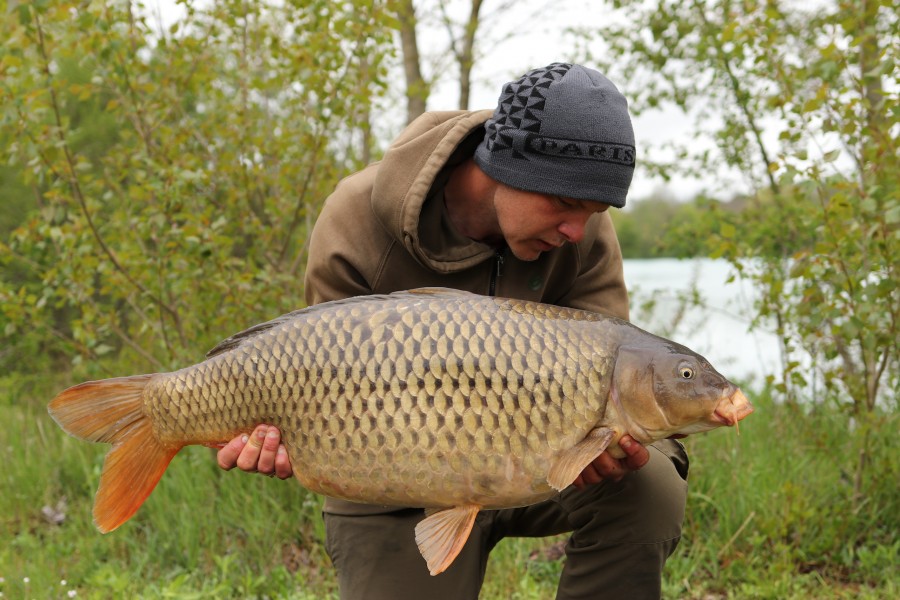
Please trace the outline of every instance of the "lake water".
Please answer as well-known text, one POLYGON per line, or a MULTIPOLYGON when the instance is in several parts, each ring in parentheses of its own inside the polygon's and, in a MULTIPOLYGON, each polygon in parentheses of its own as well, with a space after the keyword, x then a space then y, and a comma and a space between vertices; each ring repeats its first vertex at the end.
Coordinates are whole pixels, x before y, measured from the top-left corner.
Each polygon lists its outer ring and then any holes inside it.
POLYGON ((625 280, 631 294, 631 318, 635 325, 687 346, 706 357, 717 370, 727 377, 761 383, 766 375, 777 373, 780 358, 778 338, 773 332, 760 330, 749 331, 755 289, 748 283, 740 280, 727 282, 731 269, 726 261, 711 259, 625 259, 624 264, 625 280), (695 283, 704 306, 687 306, 678 298, 688 293, 695 283), (642 311, 639 304, 651 298, 657 300, 653 311, 642 311))

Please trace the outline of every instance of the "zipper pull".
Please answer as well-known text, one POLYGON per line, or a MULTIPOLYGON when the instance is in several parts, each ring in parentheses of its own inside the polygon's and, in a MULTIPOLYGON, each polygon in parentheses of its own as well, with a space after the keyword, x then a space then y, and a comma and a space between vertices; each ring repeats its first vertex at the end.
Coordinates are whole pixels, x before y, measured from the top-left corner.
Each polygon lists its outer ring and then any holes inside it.
POLYGON ((488 295, 494 297, 498 280, 502 275, 502 268, 504 260, 502 252, 499 250, 495 252, 494 261, 495 267, 493 271, 491 271, 489 284, 488 295))

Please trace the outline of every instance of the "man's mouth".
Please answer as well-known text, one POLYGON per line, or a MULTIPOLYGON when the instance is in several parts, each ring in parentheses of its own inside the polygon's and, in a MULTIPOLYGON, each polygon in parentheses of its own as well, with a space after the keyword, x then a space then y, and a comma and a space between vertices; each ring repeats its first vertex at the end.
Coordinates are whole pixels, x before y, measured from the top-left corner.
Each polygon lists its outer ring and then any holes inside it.
POLYGON ((560 245, 551 244, 543 240, 537 240, 537 244, 541 252, 542 251, 549 251, 558 248, 560 245))

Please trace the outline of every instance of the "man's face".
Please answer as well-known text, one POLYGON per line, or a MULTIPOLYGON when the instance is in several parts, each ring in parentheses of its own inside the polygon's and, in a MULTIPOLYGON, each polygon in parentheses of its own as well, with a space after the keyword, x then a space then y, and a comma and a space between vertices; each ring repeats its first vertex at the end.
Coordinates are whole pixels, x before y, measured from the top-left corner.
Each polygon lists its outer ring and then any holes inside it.
POLYGON ((585 227, 589 217, 594 214, 604 212, 610 207, 606 203, 586 200, 579 200, 544 194, 522 191, 501 184, 497 188, 494 197, 494 205, 500 230, 508 246, 514 255, 521 260, 528 261, 536 260, 541 253, 563 245, 567 242, 577 243, 583 238, 585 227))

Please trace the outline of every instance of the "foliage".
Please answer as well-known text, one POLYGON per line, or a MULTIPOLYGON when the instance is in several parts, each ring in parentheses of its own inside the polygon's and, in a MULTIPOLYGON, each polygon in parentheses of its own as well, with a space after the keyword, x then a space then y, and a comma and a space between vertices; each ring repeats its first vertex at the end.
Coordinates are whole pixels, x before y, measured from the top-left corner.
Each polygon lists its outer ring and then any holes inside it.
POLYGON ((624 259, 671 257, 685 258, 708 255, 708 248, 701 237, 682 235, 684 230, 696 231, 703 219, 703 205, 696 202, 682 202, 662 196, 653 196, 630 202, 624 210, 610 211, 624 259))
MULTIPOLYGON (((0 50, 0 132, 2 162, 20 169, 19 187, 30 190, 34 199, 27 216, 0 246, 0 329, 7 351, 0 359, 9 368, 20 367, 10 360, 25 346, 40 355, 71 354, 93 359, 123 347, 141 358, 143 368, 168 369, 236 330, 301 305, 305 234, 320 204, 342 174, 357 166, 354 122, 383 88, 383 61, 391 42, 380 2, 334 3, 321 0, 254 2, 232 0, 198 6, 182 2, 186 17, 158 31, 140 3, 23 2, 5 17, 6 38, 0 50)), ((3 192, 20 195, 13 186, 3 186, 3 192)))
POLYGON ((728 258, 740 276, 750 278, 759 288, 758 318, 773 320, 785 346, 779 390, 792 400, 799 389, 824 385, 823 395, 846 407, 857 425, 860 459, 855 475, 857 497, 862 498, 875 409, 879 400, 895 405, 900 382, 900 218, 900 163, 896 146, 900 108, 898 16, 891 1, 825 2, 805 8, 784 2, 680 1, 657 0, 650 3, 616 0, 623 22, 606 33, 615 59, 607 66, 639 108, 670 104, 698 116, 698 129, 715 140, 715 150, 701 150, 695 141, 678 149, 676 160, 662 171, 698 171, 727 165, 740 172, 753 189, 740 213, 712 209, 706 230, 686 232, 693 238, 710 236, 711 255, 728 258), (811 358, 805 362, 797 356, 800 348, 811 358))

